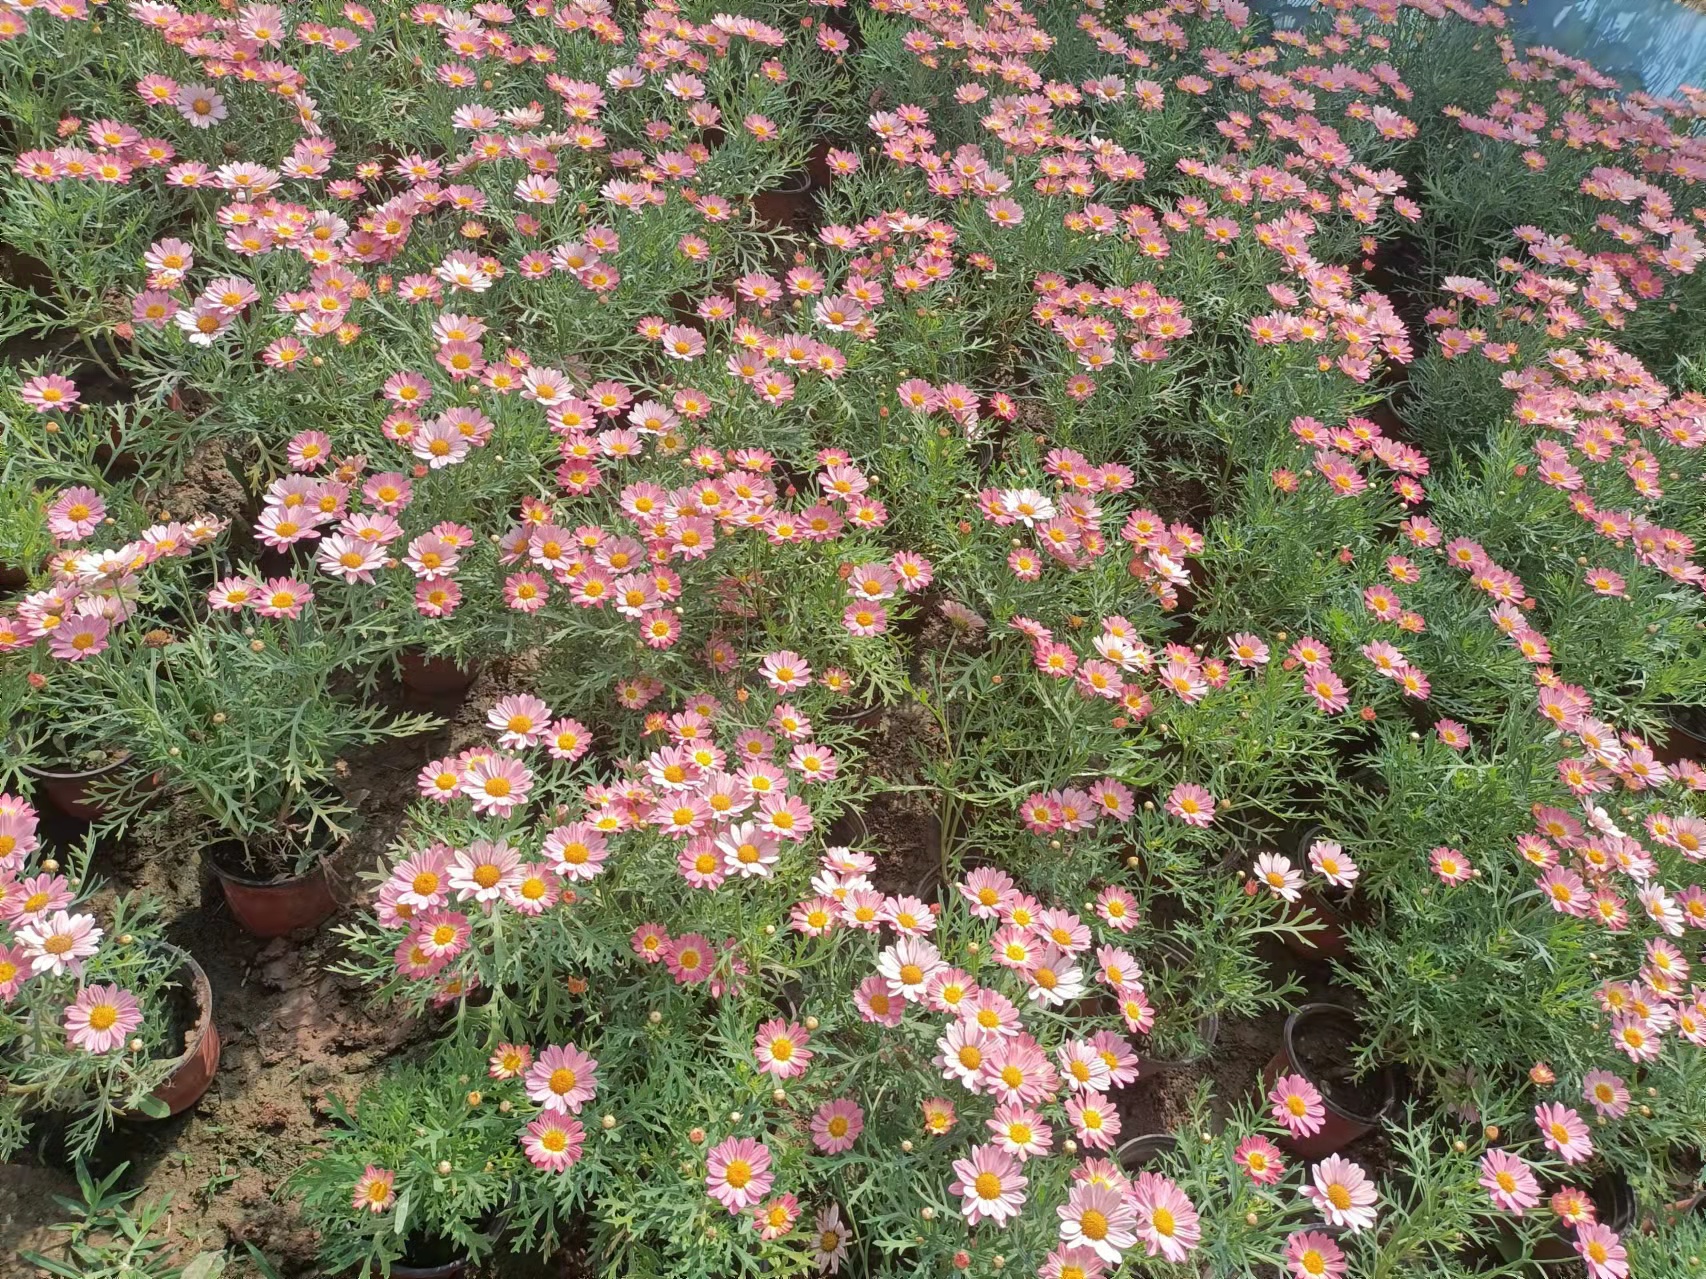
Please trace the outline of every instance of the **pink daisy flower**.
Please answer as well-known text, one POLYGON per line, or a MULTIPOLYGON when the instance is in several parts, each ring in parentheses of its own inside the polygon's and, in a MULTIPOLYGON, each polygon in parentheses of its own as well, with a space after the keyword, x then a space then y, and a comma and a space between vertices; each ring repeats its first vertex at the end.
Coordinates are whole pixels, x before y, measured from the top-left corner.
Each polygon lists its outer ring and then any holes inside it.
POLYGON ((1174 787, 1165 802, 1165 811, 1180 821, 1195 827, 1206 827, 1213 823, 1215 812, 1215 799, 1204 787, 1191 783, 1180 783, 1174 787))
POLYGON ((1354 1162, 1335 1154, 1320 1161, 1312 1170, 1312 1183, 1304 1186, 1301 1192, 1321 1213, 1329 1225, 1342 1227, 1353 1233, 1372 1227, 1376 1221, 1378 1192, 1362 1168, 1354 1162))
POLYGON ((1630 1272, 1626 1251, 1617 1233, 1603 1224, 1589 1223, 1577 1227, 1575 1249, 1582 1258, 1590 1279, 1628 1279, 1630 1272))
POLYGON ((532 773, 520 761, 510 757, 493 755, 480 758, 469 764, 462 776, 461 793, 472 801, 475 812, 505 818, 525 800, 532 784, 532 773))
POLYGON ((1443 883, 1450 885, 1461 884, 1473 876, 1474 869, 1469 860, 1459 851, 1446 846, 1439 846, 1430 852, 1430 867, 1443 883))
POLYGON ((585 1104, 596 1095, 598 1086, 597 1061, 571 1043, 560 1046, 547 1046, 527 1072, 525 1084, 528 1097, 542 1105, 546 1110, 579 1114, 585 1104))
POLYGON ((1026 1200, 1025 1189, 1028 1183, 1018 1159, 995 1144, 987 1143, 974 1146, 966 1159, 956 1160, 952 1166, 957 1179, 949 1184, 949 1193, 962 1196, 961 1212, 969 1225, 989 1219, 1001 1228, 1018 1216, 1026 1200))
POLYGON ((1136 1235, 1144 1244, 1147 1255, 1153 1257, 1159 1255, 1174 1263, 1182 1262, 1200 1243, 1201 1233, 1198 1214, 1192 1202, 1175 1183, 1166 1177, 1145 1171, 1137 1174, 1129 1197, 1137 1218, 1136 1235))
POLYGON ((1109 1265, 1118 1266, 1125 1250, 1137 1243, 1137 1214, 1132 1200, 1119 1190, 1109 1186, 1081 1181, 1072 1187, 1067 1202, 1057 1207, 1060 1240, 1066 1245, 1089 1249, 1109 1265))
POLYGON ((518 1138, 530 1162, 537 1168, 551 1172, 562 1172, 579 1161, 584 1151, 584 1128, 578 1119, 552 1112, 544 1114, 530 1122, 518 1138))
POLYGON ((524 1075, 532 1063, 533 1057, 531 1047, 506 1042, 498 1045, 488 1060, 488 1073, 493 1079, 506 1080, 524 1075))
POLYGON ((1258 1185, 1275 1185, 1283 1175, 1285 1166, 1281 1151, 1267 1138, 1257 1135, 1253 1135, 1241 1140, 1234 1153, 1234 1158, 1250 1179, 1258 1185))
POLYGON ((864 1116, 861 1108, 852 1098, 842 1098, 823 1103, 816 1111, 810 1124, 814 1143, 823 1154, 836 1155, 851 1149, 864 1128, 864 1116))
POLYGON ((779 1080, 785 1080, 802 1075, 814 1054, 807 1046, 811 1037, 803 1027, 777 1018, 764 1023, 757 1032, 754 1054, 761 1070, 779 1080))
POLYGON ((537 697, 521 694, 502 698, 488 711, 486 722, 488 727, 500 733, 499 745, 511 749, 535 746, 539 743, 551 719, 551 709, 537 697))
POLYGON ((394 1190, 395 1172, 369 1164, 353 1186, 352 1207, 358 1211, 364 1210, 374 1214, 382 1213, 392 1206, 396 1198, 394 1190))
POLYGON ((59 374, 45 374, 30 379, 22 384, 19 389, 20 396, 30 407, 43 414, 68 409, 79 401, 80 395, 74 383, 69 379, 59 374))
POLYGON ((471 900, 485 904, 508 898, 520 884, 522 873, 519 853, 503 841, 475 840, 468 850, 455 852, 447 871, 449 885, 462 900, 471 900))
POLYGON ((1324 1124, 1326 1113, 1321 1093, 1301 1074, 1290 1074, 1278 1078, 1268 1094, 1272 1117, 1295 1137, 1309 1137, 1320 1131, 1324 1124))
POLYGON ((1285 1261, 1294 1279, 1342 1279, 1347 1267, 1343 1252, 1329 1235, 1316 1231, 1302 1231, 1288 1237, 1285 1248, 1285 1261))
POLYGON ((767 1147, 752 1139, 729 1137, 708 1153, 706 1183, 709 1196, 734 1215, 747 1210, 762 1200, 770 1190, 774 1180, 770 1167, 771 1157, 767 1147))
POLYGON ((30 959, 32 973, 50 973, 56 977, 68 973, 79 975, 82 970, 82 960, 96 953, 104 933, 95 923, 92 914, 72 914, 60 910, 45 918, 32 921, 17 930, 16 939, 30 959))
POLYGON ((139 1003, 131 993, 114 985, 95 984, 82 988, 65 1011, 64 1022, 70 1044, 94 1054, 106 1053, 122 1047, 131 1033, 141 1025, 143 1016, 139 1003))
POLYGON ((1104 1094, 1092 1091, 1075 1094, 1067 1101, 1065 1109, 1078 1140, 1085 1146, 1097 1150, 1111 1149, 1121 1130, 1122 1124, 1119 1114, 1104 1094))
POLYGON ((1539 1185, 1523 1159, 1502 1150, 1490 1149, 1482 1156, 1479 1183, 1486 1190, 1496 1206, 1516 1216, 1522 1216, 1525 1210, 1540 1201, 1539 1185))
POLYGON ((690 984, 706 980, 711 974, 715 953, 709 940, 696 932, 671 940, 664 958, 672 977, 680 984, 690 984))
POLYGON ((1586 1124, 1575 1110, 1556 1103, 1540 1103, 1535 1110, 1535 1121, 1540 1130, 1545 1146, 1568 1164, 1584 1163, 1593 1153, 1594 1147, 1586 1124))

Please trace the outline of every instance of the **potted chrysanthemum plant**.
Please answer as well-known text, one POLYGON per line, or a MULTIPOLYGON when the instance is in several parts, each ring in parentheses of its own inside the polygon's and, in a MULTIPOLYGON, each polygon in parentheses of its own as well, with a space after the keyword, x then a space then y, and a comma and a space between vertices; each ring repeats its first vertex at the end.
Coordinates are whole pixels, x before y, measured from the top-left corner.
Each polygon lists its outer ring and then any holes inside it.
POLYGON ((300 615, 310 592, 274 584, 254 625, 204 625, 106 666, 101 695, 90 708, 123 726, 143 766, 162 774, 162 791, 130 814, 155 846, 199 851, 219 879, 233 913, 244 927, 259 936, 276 936, 319 923, 336 908, 324 859, 348 832, 351 813, 334 784, 349 751, 436 728, 436 717, 414 713, 395 714, 339 696, 332 683, 358 656, 341 632, 320 630, 300 615))
POLYGON ((118 1118, 162 1118, 188 1108, 207 1090, 218 1066, 219 1044, 208 979, 190 955, 164 941, 152 902, 128 895, 98 906, 87 876, 92 840, 61 862, 44 854, 36 835, 36 812, 27 801, 0 794, 0 826, 13 850, 0 859, 0 1076, 0 1151, 8 1154, 22 1146, 34 1118, 52 1116, 64 1121, 63 1145, 72 1156, 86 1155, 118 1118))

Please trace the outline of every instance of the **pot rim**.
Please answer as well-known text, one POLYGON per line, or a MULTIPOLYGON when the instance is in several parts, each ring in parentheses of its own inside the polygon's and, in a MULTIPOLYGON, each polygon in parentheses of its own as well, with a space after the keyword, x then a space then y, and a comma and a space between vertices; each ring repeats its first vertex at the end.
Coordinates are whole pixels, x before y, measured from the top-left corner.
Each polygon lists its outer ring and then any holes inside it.
POLYGON ((87 781, 107 775, 119 769, 129 762, 130 756, 126 754, 90 769, 71 771, 62 771, 47 769, 25 762, 18 766, 20 771, 33 779, 45 781, 87 781))
POLYGON ((226 869, 204 848, 203 860, 216 876, 226 882, 253 889, 285 888, 304 883, 318 876, 329 878, 327 871, 328 853, 323 851, 317 854, 314 862, 310 869, 300 874, 281 874, 268 879, 257 879, 226 869))
POLYGON ((1384 1100, 1372 1114, 1358 1114, 1334 1102, 1326 1090, 1318 1086, 1294 1048, 1294 1035, 1299 1024, 1317 1018, 1336 1016, 1354 1024, 1357 1019, 1355 1011, 1345 1005, 1326 1001, 1319 1001, 1302 1005, 1287 1017, 1282 1034, 1284 1052, 1293 1069, 1304 1076, 1319 1091, 1324 1106, 1329 1112, 1344 1120, 1373 1127, 1382 1122, 1396 1105, 1396 1081, 1392 1067, 1383 1063, 1375 1074, 1383 1086, 1384 1100))
POLYGON ((198 1053, 209 1032, 215 1028, 213 997, 211 982, 203 968, 190 952, 174 943, 161 939, 150 944, 149 949, 173 960, 177 972, 187 971, 191 988, 198 1010, 198 1019, 185 1033, 185 1046, 183 1051, 174 1057, 153 1059, 166 1061, 172 1066, 174 1074, 198 1053))
POLYGON ((1137 1135, 1116 1146, 1113 1153, 1114 1159, 1122 1168, 1126 1168, 1125 1152, 1130 1148, 1146 1143, 1154 1147, 1154 1153, 1161 1154, 1177 1149, 1178 1139, 1175 1134, 1167 1132, 1156 1132, 1137 1135))
MULTIPOLYGON (((1213 1050, 1217 1044, 1220 1025, 1220 1013, 1211 1011, 1198 1018, 1195 1024, 1199 1036, 1207 1047, 1201 1055, 1185 1058, 1152 1058, 1138 1054, 1143 1077, 1163 1071, 1171 1071, 1190 1067, 1206 1060, 1213 1054, 1213 1050)), ((1128 1033, 1127 1039, 1136 1044, 1143 1043, 1128 1033)))

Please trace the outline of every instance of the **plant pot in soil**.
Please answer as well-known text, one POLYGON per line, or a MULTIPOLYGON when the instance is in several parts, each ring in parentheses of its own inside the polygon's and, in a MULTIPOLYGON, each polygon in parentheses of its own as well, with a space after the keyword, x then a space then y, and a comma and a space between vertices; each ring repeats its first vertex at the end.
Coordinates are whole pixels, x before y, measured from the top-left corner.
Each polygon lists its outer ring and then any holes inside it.
MULTIPOLYGON (((1508 1221, 1500 1221, 1493 1239, 1494 1249, 1508 1262, 1516 1262, 1527 1255, 1529 1273, 1537 1275, 1565 1275, 1564 1267, 1580 1263, 1580 1255, 1575 1248, 1575 1231, 1555 1222, 1525 1246, 1523 1239, 1508 1221)), ((1638 1214, 1638 1202, 1627 1180, 1610 1169, 1596 1177, 1586 1191, 1595 1206, 1597 1220, 1622 1236, 1635 1225, 1638 1214)))
POLYGON ((800 172, 786 176, 778 186, 756 193, 752 198, 752 206, 759 221, 776 226, 786 226, 792 224, 798 216, 810 208, 813 187, 809 172, 800 172))
POLYGON ((1177 1138, 1169 1133, 1154 1133, 1135 1137, 1119 1145, 1115 1151, 1115 1160, 1126 1173, 1132 1174, 1152 1167, 1163 1157, 1177 1149, 1177 1138))
POLYGON ((93 822, 105 815, 106 805, 92 794, 96 784, 115 776, 127 761, 122 757, 93 768, 52 770, 23 765, 21 771, 38 783, 50 803, 62 813, 77 820, 93 822))
POLYGON ((1326 1114, 1321 1129, 1307 1137, 1286 1136, 1285 1143, 1303 1158, 1319 1158, 1334 1153, 1379 1126, 1396 1102, 1396 1082, 1388 1066, 1360 1080, 1353 1076, 1349 1049, 1357 1034, 1355 1014, 1337 1004, 1319 1003, 1301 1007, 1286 1020, 1281 1047, 1262 1072, 1264 1094, 1281 1075, 1300 1074, 1321 1094, 1326 1114))
POLYGON ((1706 762, 1706 707, 1677 705, 1673 703, 1664 708, 1668 726, 1664 744, 1655 748, 1655 753, 1662 762, 1673 763, 1686 758, 1706 762))
POLYGON ((468 1269, 470 1263, 453 1242, 437 1238, 408 1240, 402 1257, 390 1269, 391 1279, 454 1279, 468 1269))
POLYGON ((1164 1050, 1153 1044, 1151 1039, 1127 1035, 1138 1057, 1137 1069, 1140 1082, 1157 1075, 1175 1072, 1197 1064, 1211 1055, 1218 1040, 1220 1021, 1218 1014, 1210 1012, 1196 1022, 1196 1033, 1203 1046, 1200 1051, 1186 1056, 1177 1057, 1163 1054, 1164 1050))
POLYGON ((478 675, 477 663, 462 668, 449 658, 428 655, 418 650, 408 650, 398 657, 399 676, 404 686, 412 692, 430 696, 450 696, 465 693, 478 675))
POLYGON ((204 853, 207 863, 217 877, 232 915, 245 930, 256 937, 271 938, 318 925, 338 909, 323 858, 318 860, 304 874, 282 873, 267 876, 264 866, 252 867, 244 860, 242 846, 232 839, 213 843, 204 853))
POLYGON ((1309 930, 1301 934, 1282 933, 1281 938, 1284 945, 1300 959, 1312 962, 1338 961, 1347 962, 1350 956, 1345 929, 1345 918, 1325 894, 1306 888, 1301 890, 1299 899, 1286 910, 1288 921, 1309 930))
POLYGON ((171 961, 179 965, 184 990, 188 993, 193 1011, 188 1014, 189 1024, 185 1030, 183 1051, 174 1059, 173 1070, 151 1095, 165 1108, 165 1117, 179 1114, 191 1107, 207 1092, 218 1070, 222 1043, 215 1023, 211 985, 204 970, 187 952, 169 946, 164 948, 171 961))

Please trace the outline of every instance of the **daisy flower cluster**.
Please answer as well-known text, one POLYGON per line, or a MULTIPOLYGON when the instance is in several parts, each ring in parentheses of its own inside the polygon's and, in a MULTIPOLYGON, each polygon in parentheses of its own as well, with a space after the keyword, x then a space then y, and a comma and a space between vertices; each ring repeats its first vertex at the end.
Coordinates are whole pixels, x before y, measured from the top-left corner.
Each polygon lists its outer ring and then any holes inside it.
POLYGON ((131 541, 108 547, 85 545, 114 521, 99 490, 81 484, 59 490, 45 506, 45 523, 55 548, 46 560, 46 585, 24 592, 12 607, 0 609, 0 655, 40 649, 56 662, 79 662, 102 653, 112 641, 113 631, 134 616, 148 570, 164 561, 185 559, 216 542, 226 525, 213 515, 150 525, 131 541))

